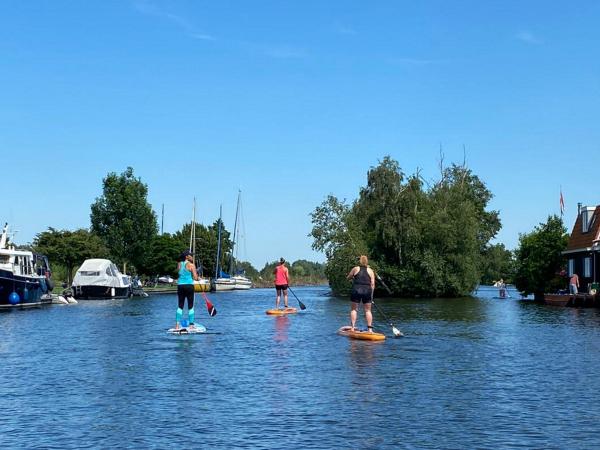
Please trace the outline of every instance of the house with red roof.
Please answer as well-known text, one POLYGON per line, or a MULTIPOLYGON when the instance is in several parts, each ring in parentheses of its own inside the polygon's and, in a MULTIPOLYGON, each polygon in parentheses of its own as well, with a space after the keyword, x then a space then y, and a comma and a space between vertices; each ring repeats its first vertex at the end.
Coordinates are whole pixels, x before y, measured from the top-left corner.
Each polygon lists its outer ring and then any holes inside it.
POLYGON ((592 284, 600 281, 600 254, 600 213, 600 206, 589 207, 578 204, 578 215, 572 230, 567 247, 563 254, 567 258, 568 266, 568 273, 569 277, 575 273, 579 276, 580 284, 579 291, 585 293, 589 292, 592 284))

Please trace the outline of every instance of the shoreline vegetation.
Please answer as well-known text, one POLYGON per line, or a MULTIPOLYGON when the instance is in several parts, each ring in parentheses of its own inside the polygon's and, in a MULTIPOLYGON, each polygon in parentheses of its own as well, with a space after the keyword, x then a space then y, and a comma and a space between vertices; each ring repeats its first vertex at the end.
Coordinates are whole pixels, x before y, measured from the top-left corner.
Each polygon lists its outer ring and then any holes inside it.
MULTIPOLYGON (((367 184, 359 189, 358 198, 350 203, 330 195, 311 213, 313 249, 325 253, 326 263, 298 260, 287 264, 294 285, 329 285, 334 295, 348 295, 351 285, 346 279, 347 272, 357 264, 359 255, 367 255, 371 266, 389 288, 384 291, 381 282, 377 282, 377 296, 448 298, 470 295, 478 285, 485 285, 502 278, 508 284, 514 284, 523 295, 534 294, 538 300, 547 292, 566 286, 564 251, 568 238, 562 219, 552 215, 530 233, 519 235, 519 248, 511 252, 501 243, 491 244, 501 227, 499 211, 487 209, 493 194, 465 163, 446 166, 441 154, 438 179, 426 180, 418 169, 413 175, 405 175, 398 162, 388 156, 367 171, 367 184)), ((128 167, 122 174, 110 173, 103 179, 102 195, 90 206, 91 229, 58 230, 51 227, 35 236, 33 243, 22 247, 48 256, 56 286, 70 285, 76 269, 88 258, 107 258, 123 268, 122 272, 140 278, 148 288, 147 280, 163 276, 176 277, 176 263, 181 252, 190 246, 190 236, 196 236, 194 261, 201 274, 215 274, 218 234, 221 229, 221 248, 219 265, 232 275, 243 274, 257 287, 272 287, 275 261, 268 263, 260 270, 233 255, 232 235, 220 218, 208 225, 186 223, 175 233, 158 233, 157 215, 147 201, 148 186, 134 175, 133 168, 128 167)))
POLYGON ((487 209, 493 194, 484 183, 465 163, 446 166, 441 153, 438 178, 426 180, 419 169, 413 175, 405 175, 397 161, 388 156, 367 171, 367 184, 359 189, 358 198, 350 203, 330 195, 311 213, 313 249, 326 255, 325 273, 334 295, 347 295, 351 287, 346 278, 349 268, 358 265, 358 255, 368 255, 370 265, 389 287, 388 293, 377 284, 377 295, 391 295, 397 297, 453 298, 470 295, 478 285, 490 284, 495 280, 504 279, 507 284, 514 283, 519 291, 525 296, 533 293, 538 301, 548 290, 567 283, 564 276, 565 262, 561 252, 566 248, 568 237, 561 217, 551 216, 530 233, 519 235, 519 248, 514 251, 507 250, 504 245, 492 243, 501 228, 500 212, 487 209))
MULTIPOLYGON (((215 274, 219 228, 221 239, 219 267, 232 275, 243 274, 248 277, 258 286, 269 285, 276 262, 268 263, 259 271, 250 262, 239 260, 233 252, 233 236, 219 217, 209 226, 191 222, 182 224, 181 229, 174 233, 159 233, 157 215, 148 202, 148 186, 135 176, 133 168, 129 167, 121 174, 110 172, 103 180, 102 195, 96 199, 90 207, 91 229, 58 230, 51 227, 35 236, 32 244, 21 247, 46 255, 49 259, 57 289, 61 293, 63 282, 70 288, 75 270, 88 258, 107 258, 122 268, 124 274, 138 277, 146 288, 148 280, 164 276, 176 277, 176 264, 181 252, 190 248, 190 236, 195 236, 195 263, 200 273, 215 274)), ((292 277, 305 283, 321 283, 326 280, 324 264, 299 259, 288 265, 292 277)))

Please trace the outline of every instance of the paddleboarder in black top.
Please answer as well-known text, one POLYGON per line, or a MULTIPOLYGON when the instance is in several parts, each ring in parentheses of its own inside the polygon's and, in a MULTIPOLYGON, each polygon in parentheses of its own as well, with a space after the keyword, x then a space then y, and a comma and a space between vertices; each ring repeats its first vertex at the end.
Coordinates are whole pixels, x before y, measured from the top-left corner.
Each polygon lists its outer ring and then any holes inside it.
POLYGON ((347 279, 352 280, 351 305, 351 310, 350 314, 352 331, 354 331, 358 314, 359 303, 363 302, 368 331, 372 333, 372 312, 371 310, 372 296, 375 285, 375 275, 372 269, 368 265, 368 258, 364 255, 360 255, 359 266, 354 266, 347 276, 347 279))

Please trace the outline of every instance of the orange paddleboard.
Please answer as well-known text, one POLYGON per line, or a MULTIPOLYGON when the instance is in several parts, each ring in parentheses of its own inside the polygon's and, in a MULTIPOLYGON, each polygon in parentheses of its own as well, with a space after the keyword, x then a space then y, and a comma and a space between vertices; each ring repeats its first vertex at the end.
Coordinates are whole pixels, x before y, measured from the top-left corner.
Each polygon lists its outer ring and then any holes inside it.
POLYGON ((266 311, 267 316, 268 315, 281 315, 292 314, 297 313, 297 309, 292 307, 287 307, 289 308, 279 309, 270 309, 266 311))
POLYGON ((352 331, 350 326, 343 326, 338 330, 338 334, 343 335, 341 336, 346 336, 352 339, 364 340, 375 341, 384 341, 386 338, 384 334, 376 332, 372 332, 362 331, 356 330, 352 331))

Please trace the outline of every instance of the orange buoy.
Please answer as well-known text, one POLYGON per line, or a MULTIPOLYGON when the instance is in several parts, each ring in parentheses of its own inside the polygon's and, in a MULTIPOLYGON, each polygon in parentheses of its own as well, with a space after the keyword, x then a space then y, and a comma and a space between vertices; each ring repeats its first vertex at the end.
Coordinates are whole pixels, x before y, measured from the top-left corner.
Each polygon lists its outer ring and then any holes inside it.
POLYGON ((386 338, 384 334, 376 332, 372 332, 356 330, 356 328, 353 332, 350 326, 343 326, 338 330, 338 334, 343 335, 341 336, 346 336, 352 339, 364 340, 375 341, 384 341, 386 338))
POLYGON ((279 309, 270 309, 266 311, 267 316, 268 315, 281 315, 292 314, 297 313, 297 309, 293 307, 287 307, 289 308, 279 309))

